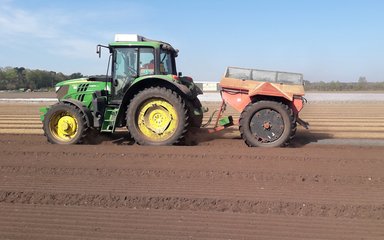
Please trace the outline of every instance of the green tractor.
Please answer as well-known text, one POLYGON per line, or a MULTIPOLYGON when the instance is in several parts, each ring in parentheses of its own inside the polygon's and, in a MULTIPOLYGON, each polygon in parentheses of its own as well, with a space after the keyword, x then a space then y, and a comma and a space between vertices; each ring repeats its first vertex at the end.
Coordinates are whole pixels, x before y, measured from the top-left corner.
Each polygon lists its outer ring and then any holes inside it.
POLYGON ((178 53, 170 44, 160 41, 150 40, 138 35, 130 34, 117 34, 114 41, 107 46, 97 45, 97 52, 100 56, 102 47, 109 49, 110 54, 108 70, 112 73, 102 77, 94 77, 74 79, 61 82, 56 85, 56 91, 59 102, 52 106, 40 109, 44 133, 49 142, 57 144, 73 144, 82 143, 88 136, 91 131, 97 131, 101 133, 114 133, 117 127, 126 127, 131 135, 138 144, 145 145, 170 145, 182 142, 188 131, 194 127, 200 127, 203 115, 203 108, 197 96, 203 92, 194 84, 192 78, 184 76, 176 71, 176 64, 175 59, 178 53))

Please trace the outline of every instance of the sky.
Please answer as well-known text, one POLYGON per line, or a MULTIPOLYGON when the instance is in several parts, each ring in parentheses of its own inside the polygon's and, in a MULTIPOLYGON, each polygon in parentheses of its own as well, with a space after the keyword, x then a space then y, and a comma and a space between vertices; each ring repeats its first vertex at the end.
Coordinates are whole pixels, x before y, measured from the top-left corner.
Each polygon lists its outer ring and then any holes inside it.
POLYGON ((132 33, 167 42, 180 50, 177 60, 177 69, 185 75, 193 77, 195 81, 219 81, 227 66, 232 66, 303 73, 306 80, 313 82, 326 81, 356 82, 363 75, 369 82, 384 81, 384 1, 378 0, 238 0, 157 0, 103 0, 0 0, 0 67, 10 66, 61 72, 68 74, 79 72, 85 75, 106 74, 108 53, 104 52, 101 59, 96 54, 96 44, 107 44, 113 41, 115 33, 132 33))

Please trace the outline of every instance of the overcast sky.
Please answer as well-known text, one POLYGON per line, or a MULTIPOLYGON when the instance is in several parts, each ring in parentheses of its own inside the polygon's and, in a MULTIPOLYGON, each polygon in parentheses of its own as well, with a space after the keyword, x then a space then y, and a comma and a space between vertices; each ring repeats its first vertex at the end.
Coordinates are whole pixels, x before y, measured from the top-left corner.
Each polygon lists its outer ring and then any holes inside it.
POLYGON ((384 1, 376 0, 306 0, 266 0, 262 1, 256 0, 192 0, 170 0, 164 1, 144 0, 110 0, 106 1, 92 0, 0 0, 0 67, 11 66, 62 72, 68 74, 80 72, 86 75, 106 73, 107 53, 100 60, 95 52, 97 44, 107 44, 114 40, 114 33, 136 33, 152 39, 162 40, 170 43, 180 51, 178 59, 178 70, 198 81, 219 81, 227 66, 250 67, 260 69, 300 72, 304 74, 304 78, 312 82, 319 81, 357 81, 360 76, 365 76, 368 81, 384 81, 384 1))

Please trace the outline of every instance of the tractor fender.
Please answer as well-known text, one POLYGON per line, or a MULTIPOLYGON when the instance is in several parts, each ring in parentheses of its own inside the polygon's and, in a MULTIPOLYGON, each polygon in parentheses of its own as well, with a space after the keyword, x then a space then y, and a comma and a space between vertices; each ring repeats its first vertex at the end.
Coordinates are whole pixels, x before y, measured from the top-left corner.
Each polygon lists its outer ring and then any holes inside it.
POLYGON ((84 114, 86 119, 86 123, 88 127, 93 127, 93 116, 89 108, 88 108, 83 104, 84 103, 73 99, 63 99, 59 101, 62 103, 67 103, 75 106, 84 114))
POLYGON ((194 87, 193 90, 192 90, 185 85, 184 85, 180 83, 175 82, 171 82, 174 86, 178 88, 187 98, 191 99, 195 99, 196 96, 199 95, 203 94, 203 92, 200 88, 195 85, 195 89, 194 87))
MULTIPOLYGON (((175 81, 170 81, 161 77, 162 76, 158 76, 154 77, 145 77, 139 81, 132 84, 125 94, 130 95, 131 92, 136 93, 138 91, 145 88, 155 86, 161 86, 172 89, 178 92, 186 97, 190 99, 194 99, 194 93, 186 86, 182 84, 175 81)), ((197 93, 200 94, 202 93, 197 93)))
POLYGON ((187 96, 190 97, 192 97, 192 94, 189 88, 182 84, 171 82, 171 83, 187 96))

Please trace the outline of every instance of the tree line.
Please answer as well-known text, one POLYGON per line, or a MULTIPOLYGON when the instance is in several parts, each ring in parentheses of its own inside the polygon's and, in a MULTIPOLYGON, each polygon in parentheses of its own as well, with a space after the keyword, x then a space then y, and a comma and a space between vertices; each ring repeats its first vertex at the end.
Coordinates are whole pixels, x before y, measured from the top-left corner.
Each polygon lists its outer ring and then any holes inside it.
POLYGON ((361 76, 357 82, 341 82, 337 81, 325 82, 322 81, 318 82, 312 82, 305 80, 304 83, 305 83, 304 87, 306 91, 384 91, 384 82, 368 82, 366 78, 361 76))
POLYGON ((80 73, 73 73, 69 75, 64 74, 60 72, 41 70, 33 70, 22 67, 0 67, 0 90, 36 90, 49 89, 53 88, 56 83, 69 79, 80 78, 84 76, 80 73))

